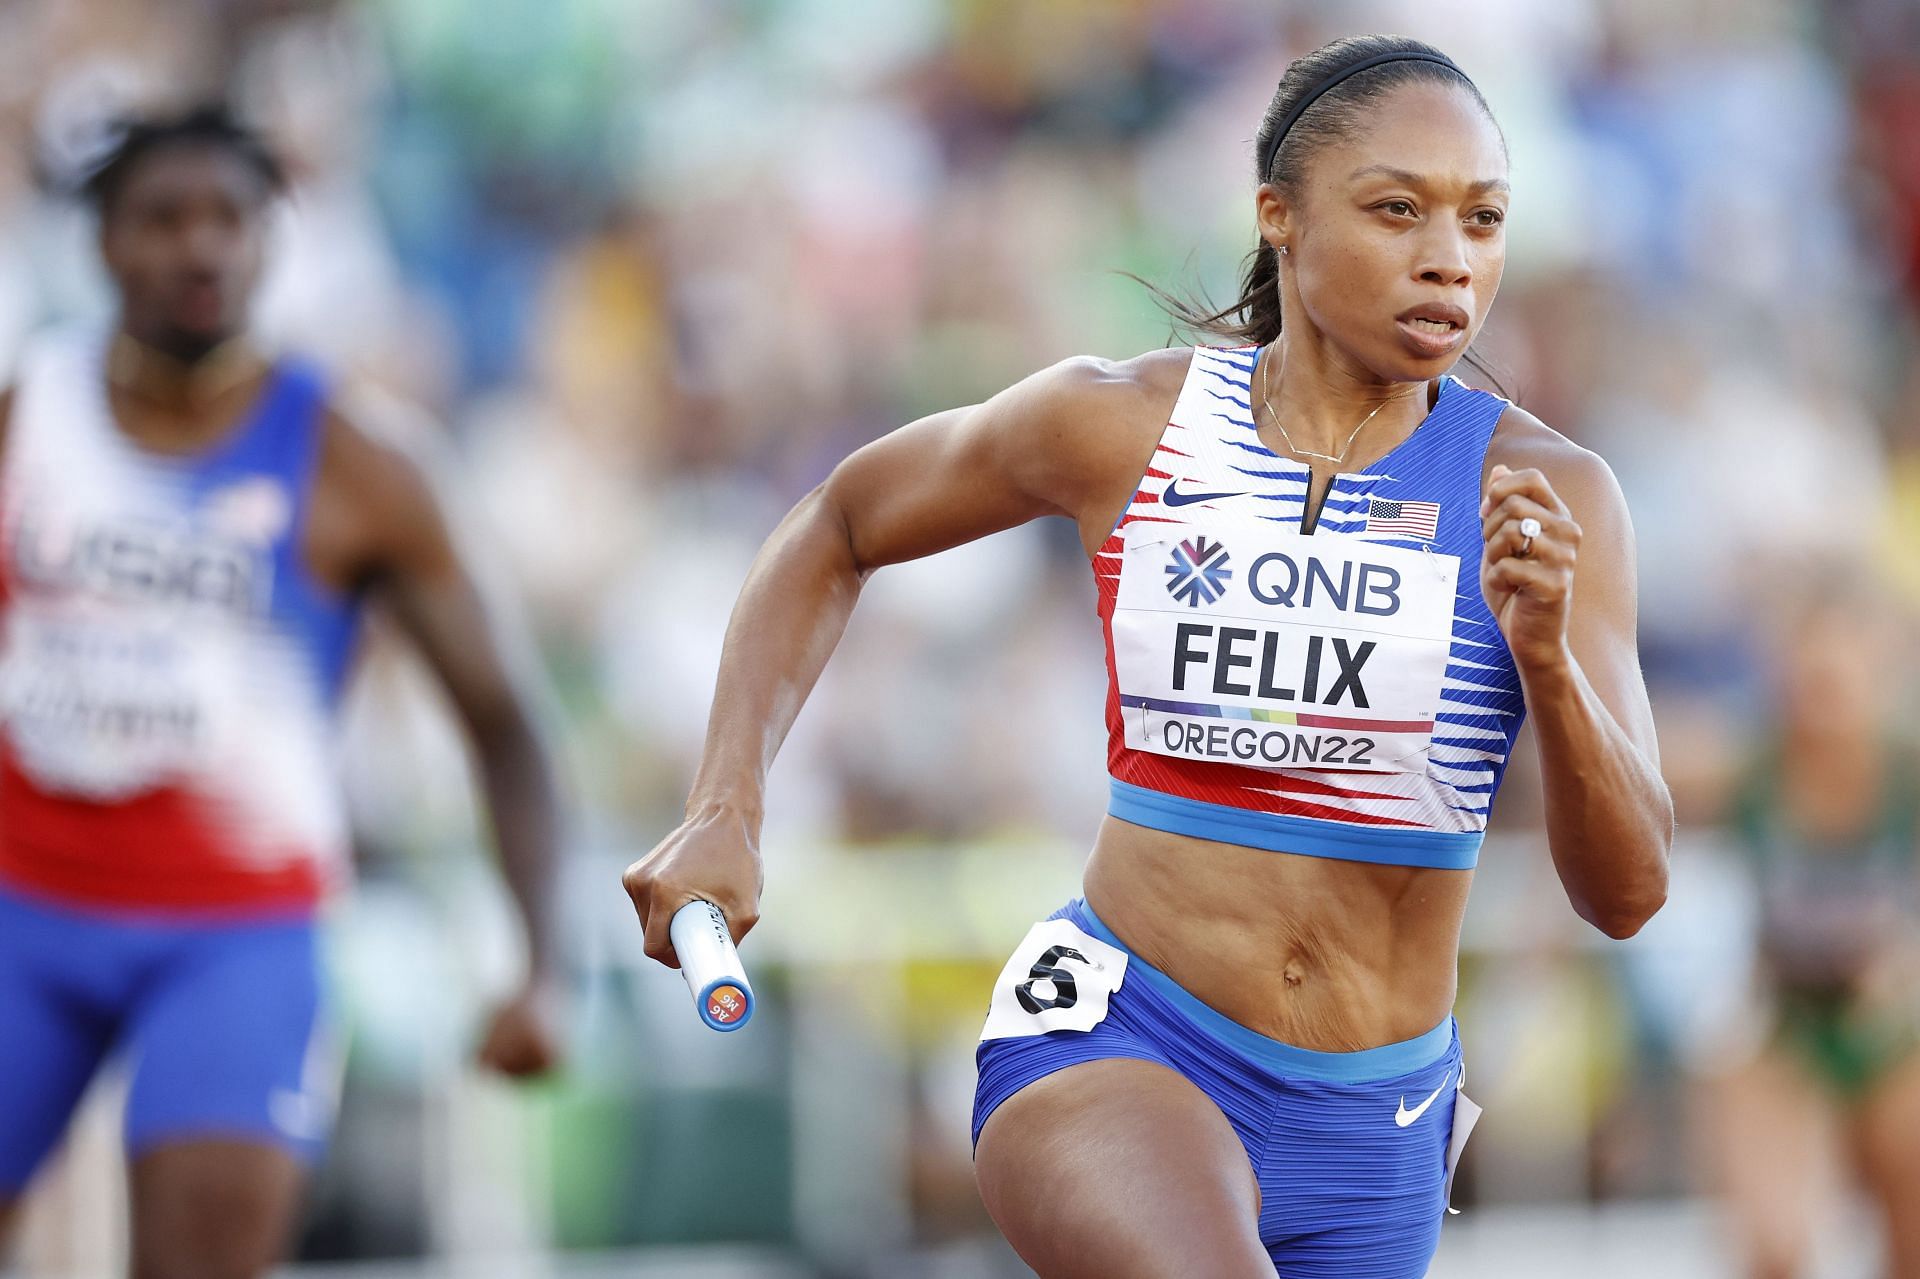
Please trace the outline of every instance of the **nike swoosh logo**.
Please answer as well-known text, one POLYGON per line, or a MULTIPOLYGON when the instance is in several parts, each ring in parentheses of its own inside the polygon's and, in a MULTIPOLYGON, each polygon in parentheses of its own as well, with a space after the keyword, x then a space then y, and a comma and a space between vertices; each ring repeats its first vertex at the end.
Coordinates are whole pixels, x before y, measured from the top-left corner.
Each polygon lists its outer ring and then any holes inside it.
POLYGON ((1397 1127, 1406 1128, 1420 1118, 1452 1081, 1453 1076, 1451 1069, 1441 1085, 1417 1107, 1410 1111, 1406 1109, 1404 1094, 1400 1100, 1398 1110, 1395 1117, 1397 1127))
POLYGON ((329 1107, 310 1094, 283 1088, 273 1088, 268 1097, 269 1116, 274 1125, 288 1136, 297 1140, 318 1140, 325 1136, 330 1126, 331 1114, 329 1107))
POLYGON ((1168 506, 1179 506, 1242 495, 1238 492, 1231 491, 1225 492, 1197 493, 1177 491, 1178 478, 1169 482, 1162 494, 1162 502, 1168 506))

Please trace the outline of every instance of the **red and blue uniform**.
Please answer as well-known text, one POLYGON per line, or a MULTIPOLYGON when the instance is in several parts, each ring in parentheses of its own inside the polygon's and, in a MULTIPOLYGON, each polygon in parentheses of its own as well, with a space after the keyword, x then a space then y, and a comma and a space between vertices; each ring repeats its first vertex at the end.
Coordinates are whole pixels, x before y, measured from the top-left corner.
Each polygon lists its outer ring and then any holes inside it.
POLYGON ((1255 431, 1249 385, 1257 351, 1199 348, 1166 431, 1134 496, 1093 563, 1108 652, 1111 813, 1136 825, 1255 847, 1348 860, 1460 869, 1472 867, 1525 708, 1517 669, 1480 589, 1480 483, 1486 449, 1507 401, 1446 377, 1429 414, 1406 440, 1361 473, 1334 475, 1312 532, 1302 532, 1310 468, 1269 450, 1255 431))
MULTIPOLYGON (((1479 589, 1481 483, 1487 448, 1508 402, 1448 377, 1413 434, 1363 472, 1334 475, 1316 520, 1307 522, 1309 467, 1269 450, 1255 430, 1250 385, 1259 350, 1197 348, 1167 427, 1129 505, 1092 561, 1107 644, 1110 816, 1151 829, 1281 853, 1450 870, 1472 869, 1525 707, 1515 663, 1479 589)), ((1029 1083, 1081 1062, 1118 1057, 1155 1061, 1183 1073, 1219 1105, 1241 1138, 1262 1191, 1261 1234, 1280 1274, 1311 1279, 1412 1279, 1425 1273, 1436 1243, 1453 1161, 1477 1111, 1460 1093, 1464 1067, 1452 1018, 1415 1039, 1354 1053, 1319 1053, 1270 1039, 1224 1017, 1132 953, 1080 900, 1034 927, 1000 976, 979 1050, 974 1139, 997 1106, 1029 1083)))
POLYGON ((126 1129, 131 1150, 198 1135, 260 1139, 312 1157, 328 1130, 332 1088, 314 944, 314 915, 347 866, 347 827, 333 772, 333 717, 359 628, 360 601, 313 578, 301 550, 324 425, 327 385, 299 361, 276 364, 248 415, 216 443, 189 456, 149 453, 120 432, 109 411, 101 340, 61 335, 35 344, 22 367, 0 464, 0 1008, 0 1072, 0 1195, 18 1192, 56 1141, 74 1104, 104 1060, 121 1056, 132 1073, 126 1129))

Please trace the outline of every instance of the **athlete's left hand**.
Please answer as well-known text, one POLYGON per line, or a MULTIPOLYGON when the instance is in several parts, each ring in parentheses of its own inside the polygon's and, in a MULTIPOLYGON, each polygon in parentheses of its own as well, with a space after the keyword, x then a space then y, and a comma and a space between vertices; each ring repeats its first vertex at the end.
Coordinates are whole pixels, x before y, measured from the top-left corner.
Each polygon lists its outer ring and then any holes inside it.
POLYGON ((522 1079, 541 1076, 557 1068, 563 1055, 559 1029, 558 993, 549 984, 535 981, 526 985, 494 1012, 476 1057, 480 1065, 511 1078, 522 1079))
POLYGON ((1491 469, 1481 509, 1485 549, 1480 579, 1485 598, 1521 671, 1566 660, 1574 574, 1582 530, 1540 470, 1513 470, 1498 464, 1491 469), (1528 546, 1520 523, 1528 517, 1538 522, 1540 530, 1528 546))

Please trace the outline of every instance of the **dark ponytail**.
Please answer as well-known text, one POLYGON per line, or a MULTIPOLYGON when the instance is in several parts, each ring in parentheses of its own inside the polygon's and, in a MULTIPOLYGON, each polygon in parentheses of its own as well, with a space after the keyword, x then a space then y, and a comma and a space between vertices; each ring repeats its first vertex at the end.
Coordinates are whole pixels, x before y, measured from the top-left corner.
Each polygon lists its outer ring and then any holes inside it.
MULTIPOLYGON (((1362 124, 1367 105, 1401 86, 1416 83, 1440 83, 1464 87, 1491 120, 1493 115, 1476 86, 1438 50, 1420 41, 1398 36, 1366 35, 1340 38, 1293 61, 1287 68, 1264 115, 1255 140, 1256 182, 1271 183, 1291 199, 1298 200, 1307 163, 1318 150, 1351 134, 1362 124)), ((1222 309, 1174 294, 1135 275, 1181 328, 1236 344, 1267 345, 1282 333, 1278 253, 1262 237, 1243 263, 1238 297, 1222 309)), ((1500 378, 1470 350, 1462 358, 1505 394, 1500 378)))

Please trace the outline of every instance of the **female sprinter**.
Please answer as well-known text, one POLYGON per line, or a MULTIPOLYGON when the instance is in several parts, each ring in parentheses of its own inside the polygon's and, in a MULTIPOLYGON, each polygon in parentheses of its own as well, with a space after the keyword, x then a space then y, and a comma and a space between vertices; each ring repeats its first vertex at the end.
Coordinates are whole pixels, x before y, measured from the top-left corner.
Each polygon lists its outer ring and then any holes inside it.
POLYGON ((997 982, 981 1047, 974 1124, 978 1180, 988 1211, 1041 1276, 1407 1277, 1423 1275, 1438 1238, 1462 1061, 1450 1008, 1462 914, 1490 806, 1524 712, 1536 721, 1553 861, 1576 911, 1614 938, 1632 935, 1664 900, 1671 815, 1636 657, 1632 537, 1622 498, 1606 465, 1512 405, 1447 376, 1485 319, 1502 272, 1508 184, 1504 140, 1472 82, 1438 50, 1403 38, 1338 40, 1290 65, 1257 134, 1257 247, 1226 333, 1245 345, 1065 361, 975 406, 934 414, 859 450, 789 514, 755 562, 728 631, 707 742, 683 824, 625 875, 653 957, 672 964, 669 917, 689 899, 711 899, 741 935, 756 922, 763 777, 871 572, 1049 514, 1074 519, 1092 563, 1108 647, 1111 802, 1076 900, 1033 929, 997 982))
POLYGON ((1806 575, 1811 587, 1782 611, 1774 724, 1757 739, 1734 799, 1730 824, 1754 877, 1759 903, 1756 1003, 1749 1042, 1730 1044, 1701 1082, 1699 1103, 1730 1220, 1752 1279, 1788 1279, 1808 1272, 1827 1218, 1835 1162, 1864 1190, 1883 1223, 1885 1275, 1920 1279, 1920 874, 1920 759, 1905 732, 1903 643, 1886 586, 1856 568, 1834 564, 1806 575))

